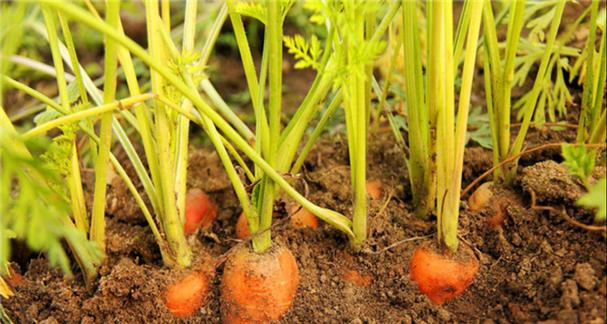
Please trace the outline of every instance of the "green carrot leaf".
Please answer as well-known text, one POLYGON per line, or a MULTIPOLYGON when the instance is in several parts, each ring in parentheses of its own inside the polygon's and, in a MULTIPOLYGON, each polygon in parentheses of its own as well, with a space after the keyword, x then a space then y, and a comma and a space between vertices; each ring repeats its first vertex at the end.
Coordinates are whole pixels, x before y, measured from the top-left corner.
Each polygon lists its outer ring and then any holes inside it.
POLYGON ((597 222, 603 222, 606 220, 607 212, 607 201, 605 198, 607 195, 607 182, 606 178, 603 178, 593 185, 587 193, 577 200, 576 204, 583 207, 596 209, 595 220, 597 222))
POLYGON ((594 168, 595 162, 595 151, 589 150, 584 146, 579 146, 568 144, 562 145, 562 155, 564 159, 563 163, 568 169, 571 174, 579 177, 582 181, 586 181, 591 174, 594 168))

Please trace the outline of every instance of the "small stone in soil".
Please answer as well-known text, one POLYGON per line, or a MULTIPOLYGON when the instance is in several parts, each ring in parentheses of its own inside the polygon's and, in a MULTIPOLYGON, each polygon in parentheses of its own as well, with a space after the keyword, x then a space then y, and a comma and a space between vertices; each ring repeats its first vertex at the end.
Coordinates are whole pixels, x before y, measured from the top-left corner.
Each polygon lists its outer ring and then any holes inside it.
POLYGON ((599 286, 599 290, 598 288, 599 293, 603 295, 607 295, 607 276, 605 276, 601 281, 600 285, 599 286))
POLYGON ((591 290, 595 287, 596 283, 595 271, 590 264, 586 263, 581 263, 576 265, 575 271, 574 278, 580 287, 586 290, 591 290))
POLYGON ((562 283, 561 288, 562 292, 561 299, 561 306, 566 309, 571 309, 579 304, 580 302, 577 285, 576 285, 575 281, 571 280, 572 279, 567 279, 562 283))

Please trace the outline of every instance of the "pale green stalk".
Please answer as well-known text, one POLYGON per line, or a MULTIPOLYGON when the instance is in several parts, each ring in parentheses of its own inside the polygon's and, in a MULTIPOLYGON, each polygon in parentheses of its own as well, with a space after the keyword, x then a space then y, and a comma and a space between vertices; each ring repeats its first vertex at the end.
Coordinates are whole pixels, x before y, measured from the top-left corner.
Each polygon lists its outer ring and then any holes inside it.
MULTIPOLYGON (((469 5, 469 11, 465 11, 466 14, 461 16, 460 19, 468 20, 467 27, 466 48, 462 73, 462 83, 459 96, 456 129, 454 134, 455 142, 455 160, 446 162, 451 164, 449 167, 452 171, 451 175, 447 174, 448 178, 447 190, 444 205, 442 209, 443 213, 438 215, 442 226, 439 230, 443 239, 444 244, 453 251, 457 250, 458 242, 457 233, 463 166, 467 127, 473 76, 476 59, 477 45, 479 36, 483 3, 482 1, 469 0, 466 5, 469 5)), ((447 15, 452 17, 452 10, 448 10, 447 15)), ((458 61, 454 61, 454 66, 458 65, 458 61)), ((437 181, 441 182, 440 177, 437 181)), ((451 148, 443 148, 448 150, 451 148)))
POLYGON ((436 106, 437 110, 436 138, 437 199, 436 203, 438 234, 439 241, 444 242, 445 221, 449 221, 445 214, 445 210, 450 206, 447 201, 452 178, 452 165, 455 157, 454 120, 455 113, 454 100, 454 72, 452 22, 452 8, 450 3, 440 1, 433 3, 428 20, 433 51, 431 64, 435 64, 433 72, 437 74, 433 77, 437 82, 436 92, 432 92, 432 96, 437 96, 436 106))
MULTIPOLYGON (((526 102, 526 106, 522 108, 522 109, 527 111, 512 147, 511 151, 508 155, 513 156, 518 155, 522 150, 524 142, 533 114, 534 109, 531 109, 536 106, 541 88, 544 86, 545 78, 550 77, 547 73, 547 69, 558 32, 565 4, 565 0, 558 1, 556 8, 555 15, 551 23, 550 29, 548 33, 546 46, 534 84, 534 85, 531 91, 531 98, 526 102)), ((517 161, 515 161, 508 172, 507 179, 512 179, 516 176, 517 161)))
MULTIPOLYGON (((70 167, 67 177, 67 182, 71 199, 69 201, 76 227, 86 235, 88 232, 87 224, 88 224, 86 208, 80 173, 78 153, 76 149, 76 139, 74 138, 71 143, 72 147, 70 159, 70 167)), ((51 11, 43 6, 43 14, 49 40, 53 62, 57 75, 57 82, 61 106, 66 112, 71 110, 65 77, 64 68, 59 49, 56 21, 51 11)), ((83 263, 79 262, 84 272, 87 284, 89 284, 96 275, 96 271, 90 271, 83 263)))
POLYGON ((243 67, 255 116, 256 124, 256 144, 258 153, 265 157, 269 154, 269 144, 270 140, 269 129, 267 118, 263 104, 263 97, 260 97, 260 87, 254 63, 244 28, 242 21, 241 16, 234 11, 231 7, 235 5, 232 0, 228 0, 228 4, 232 26, 243 65, 243 67))
MULTIPOLYGON (((107 180, 107 174, 110 149, 112 142, 112 113, 108 112, 101 115, 101 123, 99 137, 100 141, 99 146, 99 151, 94 165, 95 171, 95 179, 93 203, 93 208, 91 220, 90 238, 98 244, 103 253, 105 253, 105 215, 107 180)), ((116 41, 106 36, 105 38, 104 79, 105 77, 103 99, 106 104, 114 102, 117 82, 116 67, 117 69, 116 41)), ((106 0, 106 21, 108 25, 115 28, 118 26, 119 16, 120 1, 106 0)))
MULTIPOLYGON (((599 56, 601 59, 599 65, 597 81, 593 91, 594 100, 591 110, 590 124, 588 128, 589 132, 589 143, 600 143, 605 142, 606 134, 605 116, 606 112, 603 105, 603 94, 605 90, 607 71, 607 53, 606 48, 607 28, 605 28, 602 33, 601 41, 599 49, 599 56)), ((602 11, 606 11, 604 7, 602 11)))
MULTIPOLYGON (((423 219, 428 217, 434 208, 435 194, 435 174, 433 162, 431 158, 430 113, 430 102, 425 102, 423 72, 417 12, 417 4, 413 1, 403 1, 403 19, 402 24, 403 44, 409 44, 403 47, 405 67, 405 89, 407 101, 407 118, 410 154, 407 160, 407 165, 413 196, 413 202, 416 216, 423 219)), ((429 66, 428 71, 433 70, 429 66)))
MULTIPOLYGON (((266 4, 268 16, 267 17, 266 29, 268 44, 263 46, 268 46, 268 74, 269 92, 268 115, 268 132, 270 140, 268 154, 265 158, 272 167, 277 169, 278 142, 276 139, 280 138, 281 128, 282 100, 282 1, 276 1, 268 0, 266 4)), ((261 181, 261 195, 258 202, 259 224, 259 234, 253 237, 253 248, 258 253, 265 252, 271 245, 271 233, 270 229, 272 221, 272 217, 276 193, 274 182, 269 178, 264 176, 261 181)))
POLYGON ((346 55, 346 63, 351 73, 346 79, 343 86, 344 96, 344 104, 350 161, 354 208, 353 215, 353 228, 354 236, 350 242, 355 248, 363 243, 367 234, 367 212, 366 207, 367 203, 366 182, 366 151, 367 111, 366 98, 367 88, 365 79, 367 67, 359 62, 356 47, 365 42, 365 21, 361 8, 356 6, 348 1, 344 5, 344 15, 352 22, 352 32, 344 36, 346 55))
MULTIPOLYGON (((501 94, 498 98, 499 100, 496 113, 498 115, 499 139, 500 160, 506 159, 509 153, 510 139, 511 98, 512 81, 514 73, 514 63, 522 29, 524 21, 523 20, 524 16, 525 0, 515 0, 511 5, 510 17, 508 24, 508 28, 504 66, 500 80, 501 89, 500 90, 501 94)), ((508 183, 512 180, 507 174, 504 180, 508 183)))
MULTIPOLYGON (((177 203, 177 207, 181 221, 185 223, 185 210, 187 183, 188 149, 189 137, 189 120, 183 116, 177 116, 177 127, 176 138, 177 142, 175 155, 176 159, 174 174, 176 178, 175 191, 177 203)), ((198 0, 187 0, 186 3, 184 23, 184 29, 182 43, 182 55, 184 56, 193 54, 196 29, 197 6, 198 0)), ((183 99, 181 104, 185 110, 191 110, 192 106, 191 102, 187 99, 183 99)), ((169 29, 161 29, 167 31, 169 29)))
MULTIPOLYGON (((174 188, 175 188, 174 169, 175 158, 172 154, 170 139, 177 134, 172 130, 171 119, 163 104, 157 103, 154 110, 155 120, 155 133, 163 136, 156 136, 156 144, 160 182, 156 184, 157 190, 159 192, 162 212, 160 217, 169 247, 178 266, 187 268, 191 263, 191 250, 187 243, 183 230, 183 226, 177 210, 174 188)), ((151 58, 157 61, 167 62, 168 55, 163 45, 159 32, 160 28, 167 28, 158 17, 159 10, 157 1, 152 0, 145 1, 148 42, 151 58)), ((151 76, 153 93, 164 96, 166 83, 163 76, 153 69, 151 76)))
POLYGON ((297 159, 293 165, 291 169, 290 173, 295 174, 299 172, 304 163, 306 158, 324 129, 330 119, 341 103, 343 99, 343 95, 340 90, 334 97, 328 107, 323 114, 321 118, 313 131, 310 135, 306 143, 301 150, 297 159))
POLYGON ((96 107, 67 114, 32 128, 23 135, 25 139, 30 139, 34 137, 42 135, 52 129, 68 125, 95 116, 106 114, 118 109, 129 108, 144 101, 149 100, 155 96, 152 94, 141 94, 143 95, 134 96, 117 101, 114 101, 101 106, 96 107))
POLYGON ((587 138, 591 134, 588 134, 587 125, 591 123, 593 101, 594 89, 594 57, 595 49, 596 29, 597 25, 596 23, 599 6, 599 1, 593 0, 595 1, 591 1, 591 8, 589 26, 589 34, 586 43, 586 76, 582 99, 581 112, 579 117, 578 130, 576 140, 578 144, 585 143, 587 138))
MULTIPOLYGON (((67 47, 72 65, 74 68, 79 66, 75 47, 73 41, 72 35, 67 20, 63 16, 59 14, 59 21, 63 32, 65 43, 67 47)), ((83 104, 88 103, 88 98, 87 94, 86 89, 83 82, 81 70, 79 68, 75 68, 73 71, 79 90, 81 99, 83 104)))
MULTIPOLYGON (((498 140, 498 132, 496 119, 493 104, 493 100, 491 99, 493 95, 492 78, 493 74, 491 69, 491 65, 489 62, 489 55, 487 50, 483 50, 483 68, 484 84, 486 100, 489 121, 491 132, 492 147, 494 148, 492 151, 492 157, 493 165, 498 165, 500 161, 500 157, 498 147, 499 147, 498 140)), ((498 179, 500 175, 500 168, 496 168, 493 172, 494 179, 498 179)), ((486 4, 484 8, 487 8, 486 4)))

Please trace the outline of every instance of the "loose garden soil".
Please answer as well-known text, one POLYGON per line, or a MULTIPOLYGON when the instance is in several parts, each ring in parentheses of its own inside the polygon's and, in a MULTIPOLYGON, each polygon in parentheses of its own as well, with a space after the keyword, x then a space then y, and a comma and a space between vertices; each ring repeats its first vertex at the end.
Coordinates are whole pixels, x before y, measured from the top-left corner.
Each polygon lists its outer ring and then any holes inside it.
MULTIPOLYGON (((573 201, 582 187, 562 170, 559 164, 540 155, 525 159, 514 188, 495 188, 494 200, 477 213, 468 212, 463 203, 460 232, 461 243, 472 247, 480 261, 480 274, 464 294, 440 306, 434 306, 409 278, 409 262, 415 246, 435 239, 434 222, 415 219, 411 211, 409 186, 401 150, 386 133, 371 139, 369 147, 369 178, 383 181, 383 191, 380 200, 369 200, 369 237, 365 246, 359 251, 351 250, 345 236, 325 224, 315 231, 310 229, 298 230, 289 225, 285 204, 278 203, 273 234, 276 243, 288 246, 295 256, 300 270, 301 280, 291 311, 280 321, 286 323, 436 323, 451 322, 508 323, 538 322, 549 323, 604 323, 606 310, 607 248, 603 234, 583 230, 570 224, 558 213, 530 209, 530 191, 536 192, 538 205, 565 206, 570 216, 584 223, 591 223, 592 214, 573 207, 573 201), (492 228, 487 223, 495 206, 504 206, 507 214, 502 227, 492 228)), ((77 270, 74 278, 64 279, 58 270, 49 268, 45 258, 19 253, 16 266, 26 279, 15 288, 16 296, 2 303, 15 323, 99 323, 122 322, 193 323, 220 322, 219 281, 226 253, 237 244, 248 244, 234 239, 234 225, 241 210, 216 155, 212 150, 192 148, 190 158, 190 187, 205 190, 220 205, 218 219, 209 230, 191 239, 196 257, 194 268, 205 270, 212 276, 210 293, 203 307, 188 319, 173 318, 164 305, 163 294, 166 286, 187 273, 164 267, 152 235, 121 181, 116 177, 110 187, 108 203, 108 259, 100 269, 98 282, 88 290, 77 270)), ((348 162, 346 141, 341 135, 331 140, 324 140, 311 152, 302 174, 290 180, 313 202, 349 215, 351 211, 348 162)), ((469 148, 466 153, 465 185, 490 166, 490 152, 480 148, 469 148)), ((542 135, 535 132, 530 138, 555 135, 542 135)))

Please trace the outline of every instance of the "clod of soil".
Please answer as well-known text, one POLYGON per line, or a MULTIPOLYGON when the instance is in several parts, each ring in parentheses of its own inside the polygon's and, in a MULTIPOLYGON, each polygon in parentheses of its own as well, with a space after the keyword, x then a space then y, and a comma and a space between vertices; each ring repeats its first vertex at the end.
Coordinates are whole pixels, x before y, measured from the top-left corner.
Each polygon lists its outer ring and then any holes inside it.
POLYGON ((535 191, 537 203, 566 203, 571 204, 581 197, 585 191, 580 181, 570 175, 566 167, 552 160, 548 160, 523 168, 521 180, 524 189, 528 192, 535 191))

